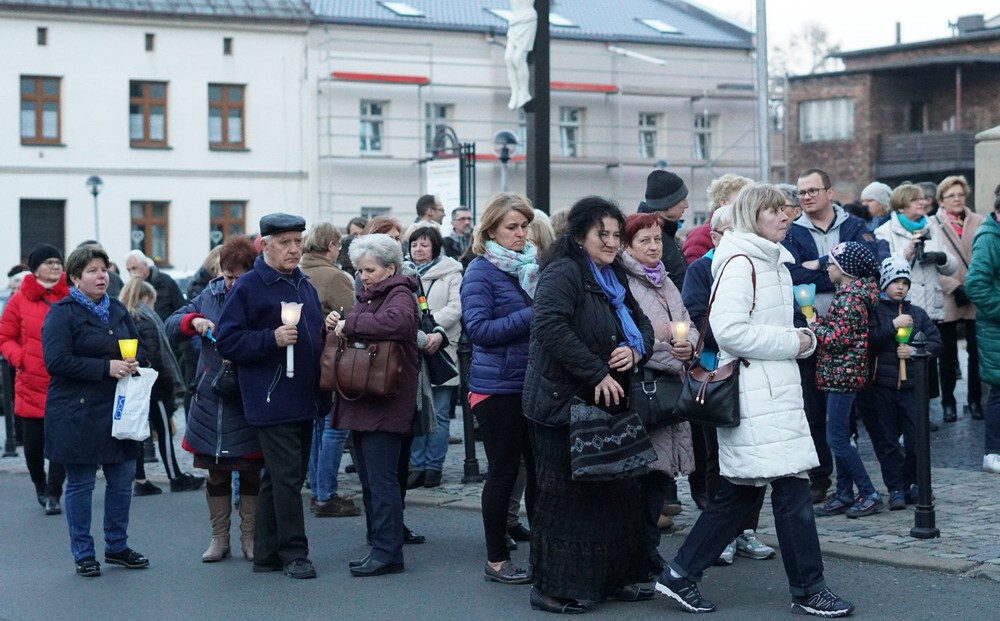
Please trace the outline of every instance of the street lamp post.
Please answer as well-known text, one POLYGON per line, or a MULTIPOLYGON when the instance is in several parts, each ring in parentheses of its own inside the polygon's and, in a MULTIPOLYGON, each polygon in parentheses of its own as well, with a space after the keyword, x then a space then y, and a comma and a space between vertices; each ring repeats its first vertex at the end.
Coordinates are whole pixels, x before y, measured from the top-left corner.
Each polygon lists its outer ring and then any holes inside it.
POLYGON ((93 197, 95 234, 95 240, 100 241, 99 219, 98 200, 98 196, 103 186, 103 182, 99 176, 93 175, 87 179, 86 184, 90 191, 93 197))
POLYGON ((493 135, 493 144, 494 150, 501 164, 501 169, 500 192, 507 192, 509 183, 508 167, 508 163, 513 156, 517 152, 518 140, 516 135, 511 130, 500 130, 493 135))

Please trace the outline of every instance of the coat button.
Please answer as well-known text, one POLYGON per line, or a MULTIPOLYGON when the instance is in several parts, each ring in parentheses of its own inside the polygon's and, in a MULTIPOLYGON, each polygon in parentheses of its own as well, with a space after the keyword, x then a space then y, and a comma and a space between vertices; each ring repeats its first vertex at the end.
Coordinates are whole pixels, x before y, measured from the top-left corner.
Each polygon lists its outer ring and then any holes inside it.
POLYGON ((553 398, 557 398, 559 397, 559 393, 556 391, 557 392, 553 392, 552 395, 553 398))
POLYGON ((113 335, 114 333, 114 331, 110 329, 109 328, 108 333, 109 335, 113 335))
POLYGON ((81 404, 85 403, 85 398, 80 398, 80 402, 81 404))

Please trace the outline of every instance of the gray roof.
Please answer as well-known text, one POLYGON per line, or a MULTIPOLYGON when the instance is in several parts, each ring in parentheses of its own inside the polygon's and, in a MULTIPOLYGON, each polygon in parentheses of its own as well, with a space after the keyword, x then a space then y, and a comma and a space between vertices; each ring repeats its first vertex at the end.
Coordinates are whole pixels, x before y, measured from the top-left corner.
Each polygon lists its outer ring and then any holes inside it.
MULTIPOLYGON (((552 0, 550 11, 574 23, 574 27, 549 25, 552 38, 598 41, 627 41, 671 45, 717 47, 747 49, 752 47, 751 34, 748 30, 698 7, 679 0, 552 0), (658 19, 681 31, 677 34, 662 34, 641 23, 639 19, 658 19)), ((324 23, 455 31, 505 33, 507 26, 506 20, 492 13, 488 9, 510 10, 509 0, 400 0, 423 13, 422 17, 402 16, 384 6, 380 0, 309 0, 317 21, 324 23)))
POLYGON ((0 0, 0 9, 69 13, 83 13, 92 12, 110 14, 218 19, 231 19, 261 21, 279 21, 308 22, 311 18, 311 12, 304 0, 0 0))

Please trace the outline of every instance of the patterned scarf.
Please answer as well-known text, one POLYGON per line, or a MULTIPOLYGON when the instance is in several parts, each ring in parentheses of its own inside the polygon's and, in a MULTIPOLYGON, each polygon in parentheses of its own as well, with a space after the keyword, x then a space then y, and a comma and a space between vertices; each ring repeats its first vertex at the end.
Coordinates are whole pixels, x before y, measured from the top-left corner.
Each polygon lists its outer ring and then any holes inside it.
POLYGON ((651 268, 639 263, 650 282, 656 286, 660 286, 662 279, 662 264, 656 264, 658 266, 651 268))
POLYGON ((425 275, 430 269, 432 267, 440 262, 440 255, 430 261, 418 265, 414 263, 414 266, 418 275, 421 277, 425 276, 425 275))
POLYGON ((110 299, 106 292, 99 303, 95 303, 75 287, 70 287, 69 292, 71 296, 76 301, 95 314, 104 325, 110 325, 109 310, 110 299))
POLYGON ((539 267, 537 263, 537 249, 531 241, 526 242, 524 249, 520 252, 515 252, 504 247, 491 240, 486 242, 483 257, 500 270, 517 278, 522 289, 533 299, 539 278, 539 267))
POLYGON ((611 266, 607 265, 599 270, 594 262, 588 259, 591 271, 611 305, 614 309, 621 323, 626 340, 625 344, 637 351, 642 355, 646 354, 642 336, 629 310, 624 303, 626 290, 619 281, 611 266))
POLYGON ((958 216, 952 214, 945 211, 944 214, 947 222, 950 223, 957 235, 961 237, 963 233, 965 221, 965 212, 958 216))

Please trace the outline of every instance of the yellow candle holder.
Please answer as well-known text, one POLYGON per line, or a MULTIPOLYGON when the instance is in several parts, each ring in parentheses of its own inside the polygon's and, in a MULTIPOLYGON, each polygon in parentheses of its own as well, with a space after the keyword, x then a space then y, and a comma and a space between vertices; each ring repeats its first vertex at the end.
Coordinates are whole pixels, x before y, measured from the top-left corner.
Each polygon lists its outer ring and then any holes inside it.
POLYGON ((119 339, 118 342, 121 355, 123 360, 130 360, 136 358, 137 351, 138 339, 119 339))

